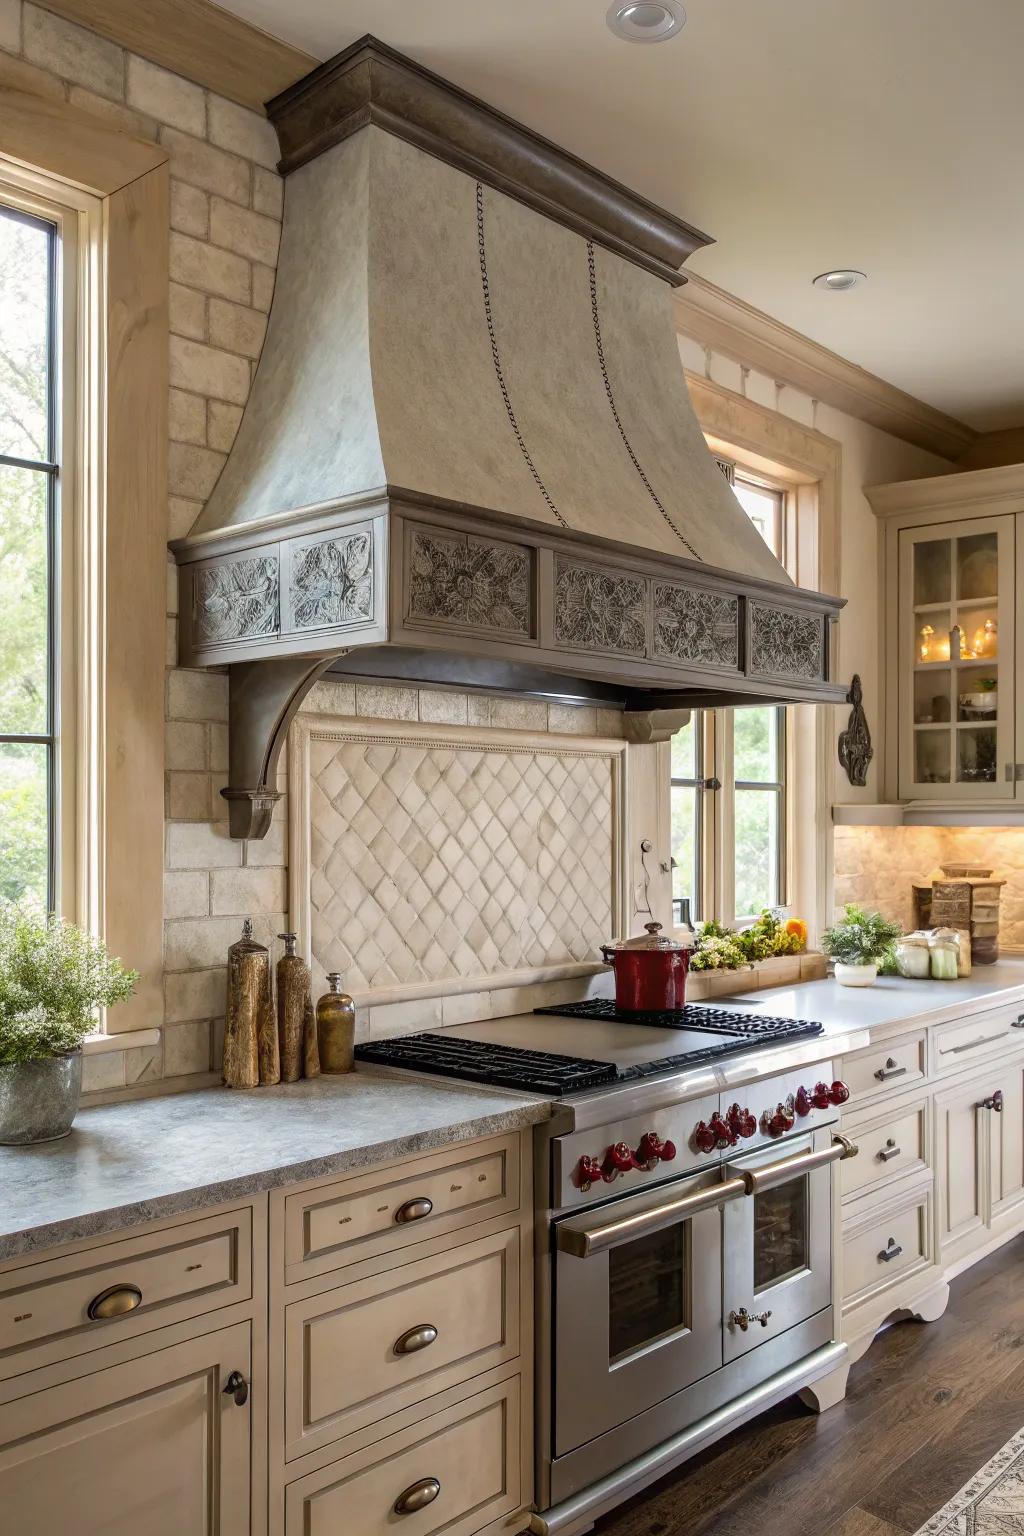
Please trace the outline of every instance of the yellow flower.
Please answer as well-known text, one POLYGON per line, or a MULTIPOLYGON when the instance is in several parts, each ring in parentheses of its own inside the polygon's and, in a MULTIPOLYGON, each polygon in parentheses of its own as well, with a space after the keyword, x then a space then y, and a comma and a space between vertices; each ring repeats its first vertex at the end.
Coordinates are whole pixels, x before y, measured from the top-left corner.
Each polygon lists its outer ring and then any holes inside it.
POLYGON ((808 931, 806 922, 798 918, 789 918, 785 924, 785 932, 792 938, 797 941, 796 947, 802 949, 806 944, 808 931))

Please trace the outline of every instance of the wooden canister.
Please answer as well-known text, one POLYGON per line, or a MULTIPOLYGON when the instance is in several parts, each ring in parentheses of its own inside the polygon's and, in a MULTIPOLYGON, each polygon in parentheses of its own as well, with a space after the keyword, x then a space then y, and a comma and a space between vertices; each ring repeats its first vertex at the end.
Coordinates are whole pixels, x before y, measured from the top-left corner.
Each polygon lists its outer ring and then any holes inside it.
POLYGON ((285 1082, 295 1082, 302 1076, 304 1061, 304 1023, 311 982, 309 967, 296 953, 297 934, 289 932, 278 935, 285 943, 285 953, 279 960, 277 966, 277 1006, 281 1080, 285 1082))
POLYGON ((274 1031, 269 950, 252 939, 252 920, 245 919, 242 939, 229 947, 228 955, 227 989, 222 1080, 228 1087, 251 1088, 260 1083, 260 1041, 274 1031))
POLYGON ((355 1008, 351 997, 341 991, 341 973, 329 973, 327 977, 329 991, 318 1000, 316 1012, 320 1067, 324 1074, 340 1074, 352 1071, 354 1063, 355 1008))

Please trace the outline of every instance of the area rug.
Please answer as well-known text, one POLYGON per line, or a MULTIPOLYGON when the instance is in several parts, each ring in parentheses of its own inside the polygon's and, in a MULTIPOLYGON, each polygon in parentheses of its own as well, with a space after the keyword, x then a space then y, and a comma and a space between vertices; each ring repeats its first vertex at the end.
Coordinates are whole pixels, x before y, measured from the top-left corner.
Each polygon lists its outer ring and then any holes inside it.
POLYGON ((1024 1536, 1024 1429, 1022 1429, 965 1484, 963 1488, 917 1532, 915 1536, 1024 1536))

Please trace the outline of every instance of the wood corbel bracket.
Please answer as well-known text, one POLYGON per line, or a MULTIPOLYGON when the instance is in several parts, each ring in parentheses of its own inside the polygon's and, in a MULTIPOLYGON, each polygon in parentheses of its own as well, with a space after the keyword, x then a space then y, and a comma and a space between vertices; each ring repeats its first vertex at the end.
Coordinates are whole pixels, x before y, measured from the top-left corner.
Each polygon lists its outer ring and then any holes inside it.
POLYGON ((229 835, 236 839, 262 839, 270 829, 274 806, 281 794, 276 787, 277 766, 289 726, 316 680, 343 654, 336 651, 325 657, 279 657, 234 664, 229 667, 229 784, 220 792, 229 804, 229 835))
POLYGON ((649 744, 667 741, 689 723, 692 711, 688 708, 655 709, 636 711, 627 710, 622 713, 625 739, 632 744, 649 744))

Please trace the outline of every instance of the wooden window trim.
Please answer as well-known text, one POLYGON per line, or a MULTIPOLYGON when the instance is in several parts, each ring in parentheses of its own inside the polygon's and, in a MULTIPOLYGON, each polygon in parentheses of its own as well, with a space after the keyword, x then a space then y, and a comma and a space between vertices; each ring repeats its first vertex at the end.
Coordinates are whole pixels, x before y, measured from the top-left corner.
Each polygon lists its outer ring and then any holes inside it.
POLYGON ((86 422, 76 467, 76 493, 82 502, 87 548, 79 552, 78 579, 84 579, 75 661, 90 698, 76 746, 79 861, 78 918, 103 937, 111 950, 141 972, 136 995, 111 1015, 111 1030, 121 1033, 159 1026, 163 1016, 162 970, 164 795, 164 676, 166 641, 169 176, 166 150, 124 134, 70 104, 9 85, 0 66, 0 176, 29 188, 34 177, 63 185, 62 202, 79 213, 79 335, 92 368, 79 372, 78 417, 86 422))

